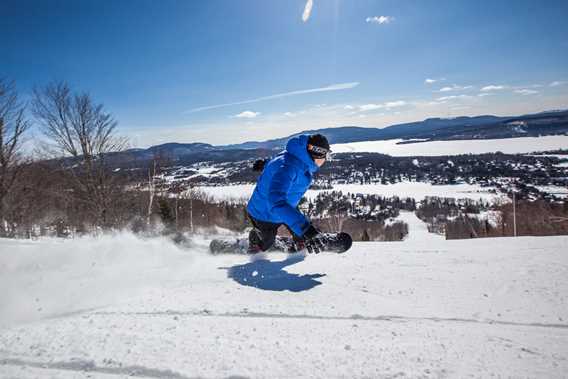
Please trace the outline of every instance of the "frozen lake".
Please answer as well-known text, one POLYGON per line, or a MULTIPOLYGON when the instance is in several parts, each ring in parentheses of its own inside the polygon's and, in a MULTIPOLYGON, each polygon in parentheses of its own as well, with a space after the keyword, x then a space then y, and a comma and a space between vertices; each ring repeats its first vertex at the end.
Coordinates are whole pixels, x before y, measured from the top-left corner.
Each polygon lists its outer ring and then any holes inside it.
POLYGON ((406 144, 396 144, 402 140, 398 139, 379 141, 370 141, 341 144, 335 144, 331 147, 333 152, 338 153, 363 152, 372 152, 386 154, 393 156, 432 156, 489 153, 499 151, 510 154, 526 153, 562 149, 568 149, 568 136, 546 136, 542 137, 525 137, 519 138, 497 139, 463 140, 441 141, 425 142, 406 144))

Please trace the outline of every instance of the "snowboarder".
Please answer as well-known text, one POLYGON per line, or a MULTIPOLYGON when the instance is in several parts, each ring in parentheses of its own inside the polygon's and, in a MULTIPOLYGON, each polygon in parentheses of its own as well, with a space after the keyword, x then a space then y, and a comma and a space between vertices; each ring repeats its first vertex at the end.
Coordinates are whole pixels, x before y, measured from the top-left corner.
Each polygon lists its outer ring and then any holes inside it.
POLYGON ((247 206, 247 213, 254 227, 249 234, 249 254, 267 250, 274 244, 279 225, 285 225, 291 232, 299 248, 305 247, 311 253, 318 253, 325 248, 326 238, 297 207, 301 199, 310 186, 313 176, 326 161, 331 153, 330 146, 326 137, 320 134, 300 135, 292 138, 287 142, 286 150, 267 162, 255 162, 255 169, 262 171, 252 195, 247 206))

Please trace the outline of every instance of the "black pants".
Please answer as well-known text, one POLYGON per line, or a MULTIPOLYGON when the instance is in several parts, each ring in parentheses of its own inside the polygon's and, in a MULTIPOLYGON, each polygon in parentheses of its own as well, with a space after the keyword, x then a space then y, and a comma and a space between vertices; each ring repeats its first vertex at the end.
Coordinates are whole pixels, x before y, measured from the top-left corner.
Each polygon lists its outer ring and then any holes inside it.
MULTIPOLYGON (((278 229, 282 224, 274 223, 258 220, 253 217, 247 213, 247 215, 252 224, 254 228, 249 234, 249 246, 259 246, 262 251, 268 250, 274 243, 277 235, 278 229)), ((290 233, 294 236, 293 232, 291 230, 290 233)))

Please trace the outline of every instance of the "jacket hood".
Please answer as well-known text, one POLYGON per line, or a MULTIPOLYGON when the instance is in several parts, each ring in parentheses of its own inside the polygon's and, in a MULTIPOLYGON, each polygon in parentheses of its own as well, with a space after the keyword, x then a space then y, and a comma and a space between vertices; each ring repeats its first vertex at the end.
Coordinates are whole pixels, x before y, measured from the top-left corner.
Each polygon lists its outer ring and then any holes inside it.
POLYGON ((309 136, 304 134, 292 138, 287 142, 286 149, 287 152, 292 155, 306 165, 310 172, 316 172, 319 168, 309 154, 307 148, 309 136))

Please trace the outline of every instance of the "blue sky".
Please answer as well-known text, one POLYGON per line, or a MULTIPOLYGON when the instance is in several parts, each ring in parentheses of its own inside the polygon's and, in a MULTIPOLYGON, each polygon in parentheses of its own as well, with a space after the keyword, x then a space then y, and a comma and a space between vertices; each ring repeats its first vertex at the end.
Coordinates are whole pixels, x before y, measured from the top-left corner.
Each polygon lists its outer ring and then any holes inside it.
POLYGON ((35 85, 42 85, 54 80, 65 80, 76 90, 88 92, 119 120, 119 132, 130 137, 132 145, 141 147, 164 142, 206 142, 218 144, 279 137, 301 130, 348 125, 380 127, 432 117, 487 114, 514 115, 568 107, 568 1, 405 0, 258 0, 114 1, 66 0, 52 1, 4 0, 0 5, 0 40, 3 47, 0 76, 14 80, 25 97, 35 85))

